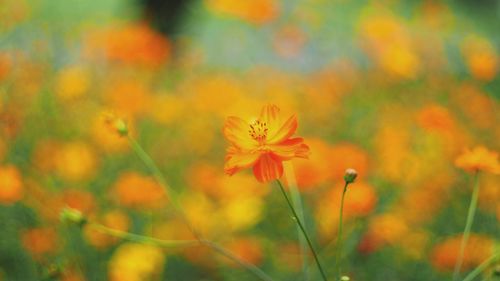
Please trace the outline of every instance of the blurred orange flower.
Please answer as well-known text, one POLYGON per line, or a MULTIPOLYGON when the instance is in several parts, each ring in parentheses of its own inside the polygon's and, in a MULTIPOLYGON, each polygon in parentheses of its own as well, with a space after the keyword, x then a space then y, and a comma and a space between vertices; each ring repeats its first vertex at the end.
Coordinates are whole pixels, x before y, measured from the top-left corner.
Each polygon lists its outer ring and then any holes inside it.
MULTIPOLYGON (((249 237, 250 238, 238 238, 224 245, 239 258, 244 261, 251 264, 260 264, 262 260, 263 255, 260 243, 258 239, 249 237)), ((231 264, 237 265, 231 261, 231 264)), ((226 262, 230 260, 225 259, 226 262)))
POLYGON ((21 175, 17 168, 13 166, 5 166, 0 168, 0 204, 10 204, 15 202, 21 199, 23 195, 24 191, 21 175))
POLYGON ((465 59, 467 65, 472 76, 479 80, 486 81, 490 81, 495 78, 499 67, 499 58, 493 45, 487 39, 477 35, 470 35, 464 38, 462 46, 462 53, 465 59))
POLYGON ((152 178, 144 176, 134 172, 123 173, 114 185, 113 190, 114 194, 113 196, 118 202, 121 205, 133 208, 152 209, 159 208, 164 205, 166 198, 165 190, 152 179, 152 178))
POLYGON ((273 20, 277 17, 279 12, 277 4, 277 1, 269 0, 241 0, 237 1, 225 0, 205 0, 205 3, 209 9, 218 14, 234 16, 255 24, 263 24, 273 20))
POLYGON ((500 174, 500 165, 498 161, 498 153, 494 151, 489 150, 483 146, 476 146, 473 150, 467 149, 455 160, 455 165, 458 167, 471 172, 484 171, 489 172, 495 174, 500 174))
POLYGON ((100 30, 89 36, 85 50, 92 57, 98 57, 103 56, 111 61, 141 66, 148 68, 157 68, 161 66, 170 59, 171 53, 171 42, 163 36, 154 30, 145 22, 139 22, 104 30, 100 30))
MULTIPOLYGON (((462 269, 463 271, 474 267, 479 264, 492 255, 494 248, 494 242, 491 238, 481 235, 471 234, 465 249, 464 262, 462 269)), ((460 235, 448 239, 435 246, 431 254, 431 262, 433 266, 440 270, 452 270, 454 267, 459 254, 460 245, 462 238, 460 235)))
POLYGON ((302 191, 309 191, 324 183, 329 179, 331 167, 325 163, 334 163, 329 158, 331 149, 330 145, 321 139, 317 138, 311 139, 307 138, 307 143, 314 152, 308 161, 304 161, 301 159, 297 159, 292 161, 294 169, 298 188, 302 191))
POLYGON ((40 259, 45 255, 51 253, 57 249, 57 234, 54 229, 50 228, 46 228, 35 228, 27 230, 22 233, 22 237, 23 245, 36 259, 40 259))
POLYGON ((226 139, 230 142, 230 146, 227 151, 226 161, 224 169, 227 174, 232 175, 242 169, 253 167, 254 174, 258 181, 263 182, 268 182, 275 179, 279 179, 283 173, 283 167, 282 162, 289 160, 295 157, 307 158, 309 153, 309 147, 304 143, 302 138, 291 138, 298 126, 296 117, 294 114, 285 121, 280 117, 280 109, 275 105, 267 105, 262 110, 259 118, 252 122, 248 122, 238 117, 228 117, 224 125, 223 132, 226 139))
MULTIPOLYGON (((94 219, 96 221, 102 224, 107 227, 117 230, 122 231, 128 231, 130 224, 130 220, 128 216, 123 212, 119 210, 112 210, 105 213, 94 219)), ((120 239, 101 232, 95 229, 90 225, 86 225, 84 229, 84 237, 90 244, 99 249, 103 249, 116 243, 120 240, 120 239)))

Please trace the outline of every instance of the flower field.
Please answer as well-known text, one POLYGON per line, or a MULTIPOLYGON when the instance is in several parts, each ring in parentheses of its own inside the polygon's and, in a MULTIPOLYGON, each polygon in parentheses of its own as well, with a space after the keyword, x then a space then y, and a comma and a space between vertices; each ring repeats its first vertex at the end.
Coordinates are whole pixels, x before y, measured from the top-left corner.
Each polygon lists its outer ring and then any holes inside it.
POLYGON ((205 281, 212 280, 315 281, 500 280, 500 46, 500 4, 495 1, 291 0, 202 0, 178 1, 118 0, 0 0, 0 281, 101 281, 205 281))

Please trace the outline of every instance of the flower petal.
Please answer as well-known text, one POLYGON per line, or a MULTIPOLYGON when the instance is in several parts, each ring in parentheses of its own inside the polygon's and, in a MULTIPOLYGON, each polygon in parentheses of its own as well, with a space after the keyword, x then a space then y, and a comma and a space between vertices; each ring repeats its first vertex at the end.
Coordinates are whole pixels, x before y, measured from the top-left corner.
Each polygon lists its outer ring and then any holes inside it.
POLYGON ((263 107, 260 115, 259 120, 266 123, 268 125, 270 125, 276 123, 279 119, 279 114, 280 110, 277 106, 273 104, 270 104, 263 107))
POLYGON ((269 182, 269 181, 281 178, 283 171, 283 167, 282 162, 275 159, 268 154, 263 154, 255 164, 253 167, 253 171, 255 176, 259 182, 269 182))
POLYGON ((233 145, 240 148, 247 148, 245 149, 255 148, 258 144, 254 139, 250 137, 248 130, 249 130, 249 124, 240 118, 231 116, 226 119, 223 129, 223 133, 226 139, 233 145))
POLYGON ((260 156, 260 152, 247 153, 249 152, 243 152, 233 147, 230 147, 226 156, 226 160, 224 168, 225 173, 231 175, 243 169, 251 167, 257 161, 260 156))
POLYGON ((296 131, 298 124, 296 115, 292 115, 281 127, 271 126, 269 130, 267 141, 270 144, 276 144, 284 141, 292 136, 296 131))
POLYGON ((289 160, 295 157, 308 158, 310 152, 309 148, 304 142, 303 138, 291 138, 293 139, 288 139, 283 142, 279 144, 269 145, 268 146, 271 151, 273 157, 282 161, 289 160))

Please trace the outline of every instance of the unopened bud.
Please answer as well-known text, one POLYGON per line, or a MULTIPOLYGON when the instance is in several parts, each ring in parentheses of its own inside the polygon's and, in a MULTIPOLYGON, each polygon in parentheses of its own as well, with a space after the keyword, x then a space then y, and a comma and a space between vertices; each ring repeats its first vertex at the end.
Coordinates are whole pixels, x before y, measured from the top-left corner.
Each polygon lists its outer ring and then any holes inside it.
POLYGON ((67 224, 74 224, 79 226, 83 226, 86 222, 86 218, 84 216, 81 211, 68 207, 64 207, 60 214, 60 221, 67 224))
POLYGON ((343 276, 339 279, 342 281, 348 281, 351 279, 347 276, 343 276))
POLYGON ((102 114, 105 123, 108 128, 113 132, 118 133, 119 136, 124 137, 128 135, 128 127, 126 122, 124 119, 117 117, 117 115, 112 112, 107 112, 102 114))
POLYGON ((353 183, 355 180, 358 174, 357 171, 351 168, 350 168, 345 171, 344 179, 346 183, 353 183))
POLYGON ((500 277, 500 264, 499 264, 495 266, 493 271, 493 275, 497 277, 500 277))

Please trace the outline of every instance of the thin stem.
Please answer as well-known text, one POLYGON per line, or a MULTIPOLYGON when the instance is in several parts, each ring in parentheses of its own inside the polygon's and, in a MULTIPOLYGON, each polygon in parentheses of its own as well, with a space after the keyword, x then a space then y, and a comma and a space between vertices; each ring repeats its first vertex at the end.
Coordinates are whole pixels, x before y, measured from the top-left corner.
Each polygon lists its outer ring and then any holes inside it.
POLYGON ((153 245, 168 248, 183 246, 193 246, 201 244, 198 240, 167 240, 157 239, 152 237, 140 235, 118 230, 110 228, 100 224, 94 223, 90 223, 89 225, 98 231, 107 235, 135 242, 153 245))
POLYGON ((270 277, 259 268, 254 265, 242 260, 229 251, 217 244, 208 240, 202 239, 199 240, 199 241, 212 249, 222 255, 230 259, 249 271, 250 272, 260 279, 266 281, 272 281, 274 280, 270 277))
POLYGON ((497 251, 496 253, 491 256, 483 262, 467 275, 463 280, 464 281, 471 281, 481 273, 489 266, 494 262, 499 259, 500 259, 500 251, 497 251))
POLYGON ((318 257, 304 227, 293 206, 282 184, 278 179, 277 182, 283 195, 285 198, 289 207, 290 207, 294 219, 300 228, 306 240, 315 260, 318 268, 321 274, 324 281, 327 281, 326 275, 324 272, 318 257))
POLYGON ((170 201, 176 210, 180 215, 185 223, 196 238, 200 238, 198 233, 190 223, 182 209, 181 205, 178 201, 177 196, 178 196, 176 191, 170 187, 162 173, 158 167, 149 155, 145 151, 142 147, 135 139, 128 135, 128 140, 130 145, 135 152, 138 156, 144 163, 151 172, 158 183, 165 188, 169 197, 170 201))
POLYGON ((479 171, 476 171, 474 175, 474 186, 467 217, 466 224, 463 234, 461 242, 459 255, 454 269, 453 279, 454 281, 459 279, 460 272, 463 262, 463 258, 466 246, 469 238, 472 225, 477 205, 479 191, 479 187, 478 180, 479 171))
MULTIPOLYGON (((191 224, 184 212, 181 205, 177 199, 177 192, 170 187, 162 173, 150 156, 145 152, 141 145, 130 136, 128 136, 129 143, 138 156, 150 170, 157 181, 161 185, 165 188, 170 198, 170 200, 176 210, 180 215, 195 237, 197 242, 205 245, 222 255, 232 260, 263 281, 272 281, 274 280, 257 267, 242 260, 221 246, 211 241, 202 238, 201 236, 191 224)), ((153 240, 147 239, 151 242, 153 240)), ((134 233, 133 236, 137 237, 134 233)))
MULTIPOLYGON (((293 203, 299 217, 303 221, 305 221, 302 203, 299 190, 297 186, 296 179, 293 167, 288 161, 284 165, 284 170, 285 170, 284 174, 287 180, 288 186, 290 190, 291 197, 292 203, 293 203)), ((306 241, 301 231, 299 226, 297 224, 297 232, 299 240, 300 246, 300 251, 302 259, 302 267, 304 275, 304 281, 309 280, 308 273, 308 257, 306 254, 308 251, 308 246, 306 241)))
POLYGON ((186 247, 199 245, 201 244, 209 247, 220 254, 230 259, 244 268, 248 269, 253 274, 260 279, 264 281, 272 281, 274 280, 257 267, 240 259, 229 251, 215 243, 205 239, 193 240, 164 240, 142 235, 131 233, 110 228, 98 223, 89 223, 90 226, 99 231, 105 234, 115 237, 130 241, 168 248, 179 247, 186 247))
POLYGON ((343 239, 342 241, 343 221, 343 214, 344 200, 347 189, 349 183, 345 181, 345 183, 342 195, 340 209, 339 222, 338 229, 336 253, 336 260, 338 268, 338 273, 340 279, 341 273, 341 267, 342 249, 342 245, 343 239))

